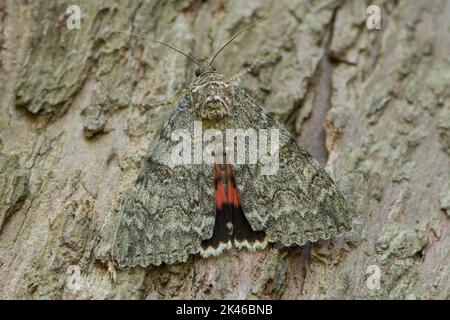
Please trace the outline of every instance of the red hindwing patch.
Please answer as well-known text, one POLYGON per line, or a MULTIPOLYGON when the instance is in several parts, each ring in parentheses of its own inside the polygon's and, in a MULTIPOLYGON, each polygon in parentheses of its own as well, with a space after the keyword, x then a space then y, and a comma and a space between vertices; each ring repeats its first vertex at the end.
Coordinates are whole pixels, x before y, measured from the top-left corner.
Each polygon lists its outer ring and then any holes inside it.
POLYGON ((225 193, 225 187, 222 180, 222 171, 220 165, 216 164, 215 167, 215 192, 216 208, 220 208, 219 209, 223 208, 224 204, 226 204, 227 200, 225 193))
POLYGON ((217 164, 215 166, 215 192, 216 208, 222 208, 226 204, 231 204, 236 208, 240 208, 240 204, 238 192, 234 179, 232 168, 230 164, 225 164, 225 177, 223 178, 222 174, 223 170, 221 165, 217 164), (223 182, 226 181, 226 184, 223 182))

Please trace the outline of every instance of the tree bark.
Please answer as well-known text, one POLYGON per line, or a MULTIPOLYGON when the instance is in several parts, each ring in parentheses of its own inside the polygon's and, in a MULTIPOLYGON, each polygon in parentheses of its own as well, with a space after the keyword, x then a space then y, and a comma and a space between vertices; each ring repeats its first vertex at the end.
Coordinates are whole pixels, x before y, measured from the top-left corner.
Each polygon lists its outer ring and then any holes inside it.
POLYGON ((422 299, 450 299, 450 178, 450 59, 450 1, 444 1, 315 1, 125 1, 7 1, 0 3, 0 102, 0 298, 39 299, 123 298, 130 299, 210 298, 305 299, 341 298, 422 299), (263 16, 268 18, 236 39, 216 60, 217 69, 251 94, 298 137, 299 141, 325 166, 354 209, 353 229, 343 236, 301 247, 270 249, 257 252, 233 251, 214 258, 191 257, 186 263, 150 268, 116 269, 111 260, 112 236, 118 222, 121 195, 136 178, 143 160, 178 99, 177 93, 193 80, 195 67, 183 56, 143 39, 109 31, 126 30, 169 43, 196 57, 209 57, 239 29, 263 16), (366 9, 372 3, 381 7, 382 29, 368 30, 366 9), (81 10, 81 29, 68 30, 66 8, 76 3, 81 10))

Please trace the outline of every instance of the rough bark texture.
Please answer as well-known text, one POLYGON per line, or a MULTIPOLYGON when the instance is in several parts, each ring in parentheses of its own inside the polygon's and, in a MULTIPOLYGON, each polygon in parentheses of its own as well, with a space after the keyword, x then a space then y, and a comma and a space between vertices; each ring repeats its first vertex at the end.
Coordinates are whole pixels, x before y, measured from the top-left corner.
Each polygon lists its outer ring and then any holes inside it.
POLYGON ((62 299, 81 298, 197 298, 277 298, 296 299, 327 298, 450 298, 450 185, 449 181, 450 165, 450 2, 445 0, 427 1, 373 1, 382 7, 383 29, 370 31, 365 26, 367 1, 193 1, 22 1, 6 0, 0 4, 0 298, 62 299), (268 249, 255 253, 233 251, 216 258, 191 257, 187 263, 146 269, 117 270, 110 261, 111 237, 118 221, 118 210, 123 191, 136 179, 142 160, 172 108, 178 92, 193 80, 194 66, 182 56, 144 40, 108 32, 113 29, 128 30, 166 41, 196 56, 209 56, 237 30, 264 15, 267 20, 236 39, 216 61, 218 69, 252 94, 292 131, 323 165, 339 185, 354 209, 353 230, 345 236, 299 248, 268 249), (81 30, 67 30, 65 10, 71 4, 79 4, 82 13, 81 30), (381 269, 380 289, 370 289, 366 282, 371 275, 371 264, 381 269))

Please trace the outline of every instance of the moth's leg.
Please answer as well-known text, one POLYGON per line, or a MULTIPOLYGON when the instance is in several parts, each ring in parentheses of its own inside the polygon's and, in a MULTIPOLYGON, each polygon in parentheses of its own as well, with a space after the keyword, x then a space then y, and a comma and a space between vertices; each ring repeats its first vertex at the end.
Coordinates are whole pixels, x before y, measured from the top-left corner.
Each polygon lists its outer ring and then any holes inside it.
POLYGON ((180 100, 183 95, 187 92, 188 88, 182 88, 169 98, 160 100, 157 100, 146 105, 146 109, 150 109, 160 107, 173 107, 180 100))

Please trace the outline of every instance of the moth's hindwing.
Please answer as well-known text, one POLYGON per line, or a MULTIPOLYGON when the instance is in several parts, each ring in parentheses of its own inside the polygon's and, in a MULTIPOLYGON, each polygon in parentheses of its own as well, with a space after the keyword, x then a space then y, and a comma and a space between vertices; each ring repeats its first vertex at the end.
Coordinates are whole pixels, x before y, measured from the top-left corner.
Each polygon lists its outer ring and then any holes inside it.
POLYGON ((216 199, 215 203, 216 209, 215 222, 212 237, 202 242, 202 249, 200 253, 203 257, 215 256, 219 255, 224 251, 233 247, 239 248, 244 248, 253 251, 267 247, 266 234, 262 231, 254 231, 245 216, 240 203, 240 197, 235 182, 233 170, 231 164, 220 165, 216 164, 214 169, 215 173, 215 191, 216 199))

